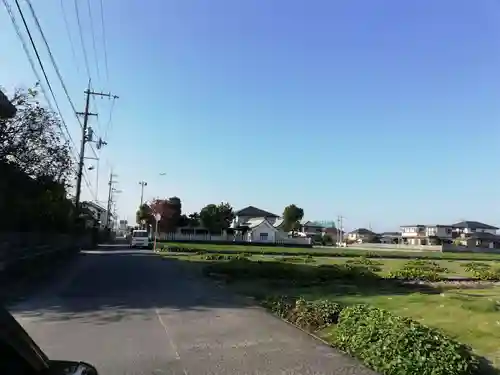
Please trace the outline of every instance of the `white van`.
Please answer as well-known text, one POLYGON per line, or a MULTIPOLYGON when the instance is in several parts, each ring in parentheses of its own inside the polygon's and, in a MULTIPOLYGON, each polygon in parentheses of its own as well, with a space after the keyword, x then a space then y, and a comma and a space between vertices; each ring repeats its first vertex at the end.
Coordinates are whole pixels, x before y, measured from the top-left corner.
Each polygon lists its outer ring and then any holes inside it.
POLYGON ((146 248, 149 247, 149 234, 147 230, 134 230, 132 233, 131 244, 129 245, 133 248, 134 247, 142 247, 146 248))

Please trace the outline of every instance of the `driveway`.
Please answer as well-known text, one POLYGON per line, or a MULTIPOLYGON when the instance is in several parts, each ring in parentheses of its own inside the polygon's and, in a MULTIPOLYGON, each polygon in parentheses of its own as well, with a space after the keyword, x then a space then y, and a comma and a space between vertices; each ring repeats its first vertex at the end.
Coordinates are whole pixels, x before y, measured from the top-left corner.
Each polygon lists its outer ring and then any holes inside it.
POLYGON ((252 306, 200 276, 194 267, 187 262, 163 259, 149 251, 131 251, 113 248, 83 253, 62 274, 56 282, 45 286, 36 296, 9 307, 18 320, 46 352, 53 359, 83 360, 95 364, 101 375, 122 374, 308 374, 374 374, 353 360, 267 313, 260 308, 252 306))

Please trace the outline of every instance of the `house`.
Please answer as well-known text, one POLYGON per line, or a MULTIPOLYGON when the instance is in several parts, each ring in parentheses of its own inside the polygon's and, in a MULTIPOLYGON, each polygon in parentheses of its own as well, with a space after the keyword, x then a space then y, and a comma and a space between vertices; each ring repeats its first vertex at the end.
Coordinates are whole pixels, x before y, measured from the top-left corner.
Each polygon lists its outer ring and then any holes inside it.
POLYGON ((316 235, 322 235, 324 231, 324 226, 318 223, 311 221, 307 220, 303 220, 300 222, 300 226, 299 231, 303 233, 308 237, 312 237, 316 235))
POLYGON ((365 228, 360 228, 348 233, 347 238, 348 241, 359 242, 357 243, 368 242, 372 242, 377 236, 378 235, 374 232, 365 228))
POLYGON ((500 247, 500 237, 497 233, 498 228, 490 225, 475 221, 462 221, 451 226, 453 231, 452 234, 456 241, 463 245, 470 247, 475 247, 496 248, 500 247))
MULTIPOLYGON (((85 201, 81 203, 82 208, 84 208, 89 212, 91 213, 95 220, 99 221, 99 225, 102 229, 106 226, 107 216, 107 210, 103 207, 94 202, 89 201, 85 201)), ((109 223, 109 225, 112 229, 113 225, 113 221, 114 215, 110 212, 109 211, 110 218, 109 223)))
POLYGON ((446 243, 451 243, 458 238, 462 239, 463 244, 467 244, 467 246, 478 246, 476 244, 481 244, 481 246, 493 246, 497 240, 496 231, 499 229, 493 226, 475 221, 464 221, 450 225, 421 225, 423 224, 401 226, 401 235, 403 243, 411 245, 438 245, 446 243))
POLYGON ((386 244, 399 244, 401 241, 401 233, 399 232, 384 232, 379 234, 379 238, 381 243, 386 244))
POLYGON ((401 226, 401 239, 402 243, 410 245, 438 245, 451 242, 453 238, 453 229, 451 225, 430 225, 417 224, 413 225, 405 225, 401 226))
POLYGON ((331 237, 333 243, 337 243, 338 242, 345 237, 345 232, 334 227, 330 227, 328 228, 324 228, 323 235, 326 236, 326 235, 331 237))
POLYGON ((283 222, 278 215, 269 212, 252 206, 249 206, 241 210, 235 212, 235 217, 231 226, 227 231, 228 234, 232 232, 235 238, 241 236, 243 240, 253 242, 274 242, 288 238, 288 234, 281 230, 283 222))

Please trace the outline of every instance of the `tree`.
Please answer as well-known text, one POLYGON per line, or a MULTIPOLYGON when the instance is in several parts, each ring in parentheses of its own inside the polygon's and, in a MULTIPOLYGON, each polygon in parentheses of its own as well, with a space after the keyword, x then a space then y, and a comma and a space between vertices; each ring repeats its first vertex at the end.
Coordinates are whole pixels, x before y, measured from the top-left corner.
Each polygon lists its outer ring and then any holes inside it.
POLYGON ((174 232, 181 223, 181 213, 182 207, 180 198, 176 197, 173 197, 165 199, 154 199, 150 204, 153 213, 158 213, 162 216, 158 224, 159 231, 165 233, 174 232))
POLYGON ((146 203, 143 203, 139 208, 136 213, 136 221, 138 225, 146 224, 148 225, 153 223, 154 219, 152 215, 153 215, 151 207, 146 203))
POLYGON ((61 121, 55 114, 45 108, 38 100, 38 92, 34 89, 25 90, 19 89, 14 92, 12 103, 16 109, 15 117, 7 118, 0 118, 0 177, 0 211, 8 214, 0 218, 3 229, 53 231, 65 232, 76 229, 74 220, 75 206, 67 196, 68 183, 73 172, 73 165, 70 148, 67 142, 63 141, 60 129, 61 121))
POLYGON ((292 204, 284 208, 283 215, 283 227, 285 231, 294 231, 298 229, 300 225, 300 220, 302 220, 304 215, 304 209, 300 208, 294 204, 292 204))
POLYGON ((189 224, 187 224, 191 227, 199 227, 200 225, 200 217, 199 213, 195 212, 193 212, 188 216, 189 224))
POLYGON ((39 92, 35 89, 24 90, 18 89, 13 96, 12 103, 17 109, 17 115, 10 119, 0 119, 0 159, 16 165, 19 170, 34 178, 43 177, 52 181, 66 184, 73 170, 73 164, 70 147, 67 141, 63 141, 61 133, 61 120, 53 113, 42 106, 38 100, 39 92))
POLYGON ((230 224, 234 218, 234 214, 232 206, 228 203, 221 202, 221 203, 217 205, 213 204, 209 204, 202 209, 199 214, 201 222, 205 228, 214 233, 219 232, 225 229, 229 228, 230 224))

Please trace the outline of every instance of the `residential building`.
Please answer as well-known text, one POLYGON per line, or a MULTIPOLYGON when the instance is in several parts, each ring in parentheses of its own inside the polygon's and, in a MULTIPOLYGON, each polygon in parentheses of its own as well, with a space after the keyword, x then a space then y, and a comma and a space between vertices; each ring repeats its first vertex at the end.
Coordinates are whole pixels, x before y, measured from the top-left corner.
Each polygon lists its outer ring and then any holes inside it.
POLYGON ((380 242, 380 243, 387 244, 399 244, 401 241, 401 233, 399 232, 383 232, 378 235, 380 242))
POLYGON ((324 231, 324 226, 318 223, 311 221, 307 220, 303 220, 300 222, 300 226, 299 231, 308 237, 312 237, 316 235, 322 235, 324 231))
POLYGON ((263 218, 267 220, 273 226, 279 218, 280 219, 279 215, 274 214, 260 209, 253 206, 249 206, 236 212, 235 213, 235 217, 233 223, 234 225, 238 226, 242 225, 247 222, 251 219, 259 218, 263 218))
POLYGON ((413 225, 407 225, 401 226, 401 235, 402 243, 410 245, 437 245, 452 241, 452 237, 453 229, 451 225, 430 225, 417 224, 413 225))
POLYGON ((471 247, 500 248, 500 237, 497 233, 498 228, 490 225, 475 221, 463 221, 452 225, 454 237, 456 237, 455 241, 459 241, 459 244, 471 247))
POLYGON ((475 221, 464 221, 450 225, 425 225, 421 224, 401 226, 401 234, 402 242, 409 245, 439 245, 445 243, 450 243, 454 241, 458 238, 462 239, 463 244, 470 244, 470 246, 477 246, 473 243, 489 246, 493 243, 498 240, 498 236, 496 235, 497 227, 475 221))
MULTIPOLYGON (((106 228, 107 216, 108 212, 105 208, 94 202, 88 201, 83 201, 81 204, 83 208, 87 209, 99 223, 100 228, 106 228)), ((109 212, 110 217, 109 224, 110 228, 112 228, 114 224, 114 217, 112 213, 113 212, 109 212)))
POLYGON ((377 237, 376 233, 368 229, 364 228, 360 228, 348 233, 346 238, 348 241, 359 242, 359 243, 366 242, 371 242, 377 237))
POLYGON ((233 232, 235 238, 241 236, 247 241, 266 242, 274 242, 288 239, 288 234, 282 230, 283 220, 277 215, 253 206, 249 206, 241 210, 235 212, 235 218, 228 232, 233 232))

